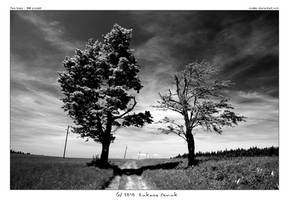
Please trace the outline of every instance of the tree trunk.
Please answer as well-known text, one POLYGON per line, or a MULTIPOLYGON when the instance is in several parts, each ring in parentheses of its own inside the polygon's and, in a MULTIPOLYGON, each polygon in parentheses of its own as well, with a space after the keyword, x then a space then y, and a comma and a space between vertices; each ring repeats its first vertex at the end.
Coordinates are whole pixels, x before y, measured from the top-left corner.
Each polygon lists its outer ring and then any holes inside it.
POLYGON ((195 145, 194 138, 192 134, 193 133, 187 133, 187 137, 188 153, 188 166, 191 166, 195 164, 196 163, 195 158, 195 145))
POLYGON ((100 159, 103 164, 104 164, 108 163, 109 149, 109 148, 111 141, 111 137, 110 137, 112 125, 112 117, 111 113, 108 113, 107 116, 107 120, 106 129, 104 133, 104 137, 102 143, 102 148, 101 157, 100 159))
POLYGON ((103 142, 102 145, 102 150, 100 159, 102 163, 108 163, 108 159, 109 151, 110 141, 105 141, 107 142, 103 142))

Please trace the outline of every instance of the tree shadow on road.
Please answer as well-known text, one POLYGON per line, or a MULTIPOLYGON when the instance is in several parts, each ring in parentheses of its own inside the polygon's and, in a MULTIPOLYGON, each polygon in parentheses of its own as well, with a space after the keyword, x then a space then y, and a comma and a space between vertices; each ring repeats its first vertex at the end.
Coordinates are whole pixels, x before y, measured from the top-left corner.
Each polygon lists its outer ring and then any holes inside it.
POLYGON ((126 175, 136 175, 140 176, 145 170, 149 170, 168 169, 173 169, 177 167, 180 163, 180 161, 174 161, 176 162, 171 162, 158 164, 154 165, 143 166, 139 168, 135 169, 129 168, 122 169, 118 166, 110 163, 106 163, 104 164, 99 162, 97 163, 92 163, 94 162, 87 163, 87 166, 94 166, 100 168, 109 169, 113 169, 114 175, 114 176, 119 175, 119 176, 126 175))
POLYGON ((170 162, 168 163, 164 163, 155 165, 151 165, 145 166, 135 169, 119 169, 121 168, 116 169, 115 173, 117 173, 119 175, 142 175, 142 174, 145 170, 149 170, 166 169, 172 169, 176 168, 179 164, 181 162, 170 162))

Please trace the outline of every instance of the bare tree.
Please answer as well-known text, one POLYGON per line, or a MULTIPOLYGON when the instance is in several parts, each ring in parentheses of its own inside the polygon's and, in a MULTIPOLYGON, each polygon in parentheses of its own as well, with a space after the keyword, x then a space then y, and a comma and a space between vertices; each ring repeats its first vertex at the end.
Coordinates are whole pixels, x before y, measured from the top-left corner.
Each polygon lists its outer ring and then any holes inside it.
POLYGON ((227 80, 217 80, 216 78, 217 72, 214 66, 204 61, 200 62, 195 62, 188 64, 182 72, 174 76, 175 89, 173 90, 169 89, 167 93, 163 94, 160 93, 160 100, 155 107, 165 110, 170 110, 180 114, 183 118, 182 122, 177 121, 166 117, 159 122, 165 125, 160 129, 164 134, 168 134, 172 133, 177 135, 184 139, 187 143, 188 151, 188 165, 190 166, 195 163, 195 146, 194 135, 199 127, 208 131, 220 134, 222 133, 222 127, 236 125, 246 117, 238 115, 233 112, 233 106, 228 103, 229 99, 226 98, 223 91, 231 85, 231 82, 227 80))

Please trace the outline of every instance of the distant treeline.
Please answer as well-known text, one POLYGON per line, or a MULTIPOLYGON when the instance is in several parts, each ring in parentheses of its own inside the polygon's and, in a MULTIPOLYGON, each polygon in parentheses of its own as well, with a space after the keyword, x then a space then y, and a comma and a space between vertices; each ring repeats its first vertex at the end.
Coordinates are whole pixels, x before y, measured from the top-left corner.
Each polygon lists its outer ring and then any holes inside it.
POLYGON ((19 154, 32 155, 29 153, 25 153, 21 151, 10 150, 10 153, 15 154, 19 154))
MULTIPOLYGON (((260 148, 256 147, 252 147, 248 149, 244 149, 240 148, 236 149, 219 151, 213 152, 197 152, 196 155, 198 157, 238 157, 243 156, 247 157, 256 156, 278 156, 279 154, 279 147, 275 147, 271 146, 273 147, 260 148)), ((186 153, 182 155, 179 155, 173 158, 187 158, 188 154, 186 153)))

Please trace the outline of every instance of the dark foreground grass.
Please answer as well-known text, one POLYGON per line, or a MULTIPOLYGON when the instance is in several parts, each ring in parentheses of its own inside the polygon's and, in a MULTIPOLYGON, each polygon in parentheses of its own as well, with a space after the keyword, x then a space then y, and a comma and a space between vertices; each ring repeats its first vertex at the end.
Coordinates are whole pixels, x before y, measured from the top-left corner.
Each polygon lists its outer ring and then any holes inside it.
MULTIPOLYGON (((225 189, 223 190, 232 189, 278 189, 279 185, 279 167, 278 156, 272 157, 242 157, 222 159, 212 160, 201 160, 197 166, 186 168, 187 162, 185 159, 172 159, 171 162, 180 161, 179 165, 173 169, 167 169, 147 170, 142 173, 144 179, 157 189, 225 189)), ((145 163, 141 161, 141 165, 145 163)))
MULTIPOLYGON (((64 159, 57 157, 40 156, 30 155, 25 155, 11 154, 10 170, 10 188, 13 189, 102 189, 110 180, 113 176, 113 169, 101 169, 94 167, 89 167, 85 164, 91 160, 87 159, 70 158, 64 159)), ((118 164, 123 162, 116 160, 117 165, 118 164)))

